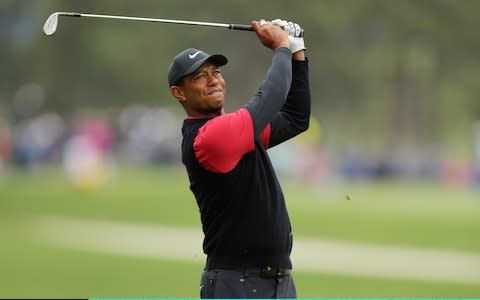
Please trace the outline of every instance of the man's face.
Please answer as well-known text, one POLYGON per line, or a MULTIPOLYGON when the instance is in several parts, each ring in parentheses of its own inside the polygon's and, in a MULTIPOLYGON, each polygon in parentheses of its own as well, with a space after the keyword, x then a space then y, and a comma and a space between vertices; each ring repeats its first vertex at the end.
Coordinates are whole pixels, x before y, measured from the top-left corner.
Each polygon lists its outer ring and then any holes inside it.
POLYGON ((188 115, 193 116, 215 116, 223 113, 223 109, 225 93, 225 82, 218 68, 215 64, 206 61, 199 69, 183 78, 181 85, 172 88, 172 94, 183 104, 188 115), (173 90, 178 89, 174 92, 173 90))

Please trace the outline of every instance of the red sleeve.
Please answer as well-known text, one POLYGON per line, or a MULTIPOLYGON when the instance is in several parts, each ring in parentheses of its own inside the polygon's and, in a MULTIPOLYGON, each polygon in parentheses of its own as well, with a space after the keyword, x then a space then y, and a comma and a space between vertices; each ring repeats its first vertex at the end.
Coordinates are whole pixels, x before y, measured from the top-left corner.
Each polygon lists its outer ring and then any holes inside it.
POLYGON ((270 135, 271 131, 271 126, 269 122, 266 127, 260 134, 260 140, 266 150, 267 149, 269 148, 270 135))
POLYGON ((211 120, 206 123, 200 128, 194 141, 193 148, 196 157, 200 165, 209 171, 217 173, 227 173, 233 169, 244 155, 254 149, 253 128, 253 123, 249 112, 244 107, 235 112, 222 115, 211 120))

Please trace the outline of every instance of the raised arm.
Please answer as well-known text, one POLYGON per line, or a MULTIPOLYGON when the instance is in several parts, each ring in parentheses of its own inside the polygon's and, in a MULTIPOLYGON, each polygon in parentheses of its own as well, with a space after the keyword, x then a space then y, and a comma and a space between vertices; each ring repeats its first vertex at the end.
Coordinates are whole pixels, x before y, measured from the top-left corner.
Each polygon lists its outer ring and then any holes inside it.
POLYGON ((308 61, 305 56, 305 47, 303 37, 303 30, 298 24, 278 19, 272 21, 273 24, 280 26, 287 32, 291 46, 292 55, 292 80, 289 92, 285 103, 281 109, 271 121, 261 135, 261 141, 266 148, 275 146, 307 130, 309 125, 311 106, 308 66, 308 61))
POLYGON ((308 68, 308 60, 294 60, 292 62, 292 83, 285 103, 281 109, 270 122, 269 138, 264 136, 262 140, 267 147, 273 147, 307 130, 308 129, 311 109, 311 101, 308 68))
POLYGON ((284 104, 291 84, 291 57, 290 44, 286 32, 281 28, 268 22, 261 26, 259 22, 253 20, 252 25, 260 41, 267 47, 273 50, 272 63, 262 84, 255 96, 242 108, 232 113, 225 114, 212 119, 200 128, 194 143, 194 152, 200 164, 205 168, 213 172, 225 173, 233 169, 244 154, 254 149, 254 142, 269 123, 280 110, 284 104))

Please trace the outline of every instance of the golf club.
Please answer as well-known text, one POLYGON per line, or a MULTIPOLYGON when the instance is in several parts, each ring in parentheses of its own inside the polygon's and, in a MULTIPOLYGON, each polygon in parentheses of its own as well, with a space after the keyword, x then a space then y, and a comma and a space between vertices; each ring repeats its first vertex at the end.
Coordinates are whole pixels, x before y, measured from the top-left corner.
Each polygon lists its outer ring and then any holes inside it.
POLYGON ((44 25, 43 28, 44 33, 49 36, 54 34, 57 28, 58 24, 58 16, 79 17, 101 18, 112 19, 117 19, 139 21, 151 22, 170 23, 177 24, 194 25, 205 26, 220 27, 235 30, 242 30, 253 31, 252 26, 250 25, 234 24, 218 23, 204 22, 192 21, 180 20, 164 19, 152 18, 136 17, 124 16, 112 15, 92 14, 69 12, 54 12, 49 16, 44 25))

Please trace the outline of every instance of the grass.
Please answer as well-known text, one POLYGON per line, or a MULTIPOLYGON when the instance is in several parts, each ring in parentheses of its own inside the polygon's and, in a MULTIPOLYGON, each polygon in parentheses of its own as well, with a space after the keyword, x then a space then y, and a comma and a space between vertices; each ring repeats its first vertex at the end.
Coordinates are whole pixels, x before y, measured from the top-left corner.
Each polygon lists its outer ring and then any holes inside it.
MULTIPOLYGON (((144 224, 160 224, 184 227, 200 227, 198 210, 189 189, 183 168, 171 168, 119 169, 109 184, 100 190, 89 193, 74 189, 60 171, 54 169, 42 170, 36 173, 8 172, 0 178, 0 298, 38 298, 131 297, 198 297, 198 287, 202 264, 120 256, 55 248, 32 240, 24 231, 23 221, 34 216, 53 215, 144 224)), ((458 250, 480 254, 480 195, 474 191, 438 185, 434 183, 396 182, 333 184, 314 185, 282 179, 292 222, 296 236, 343 240, 388 245, 458 250)), ((321 273, 295 272, 295 279, 300 297, 480 297, 480 286, 390 279, 321 273)))
POLYGON ((431 183, 393 182, 382 182, 333 186, 308 187, 286 184, 286 194, 292 198, 289 206, 296 232, 305 235, 317 237, 376 243, 378 244, 450 249, 480 252, 480 239, 476 238, 480 232, 480 193, 468 192, 464 190, 431 183), (346 200, 345 193, 348 193, 351 200, 346 200))

